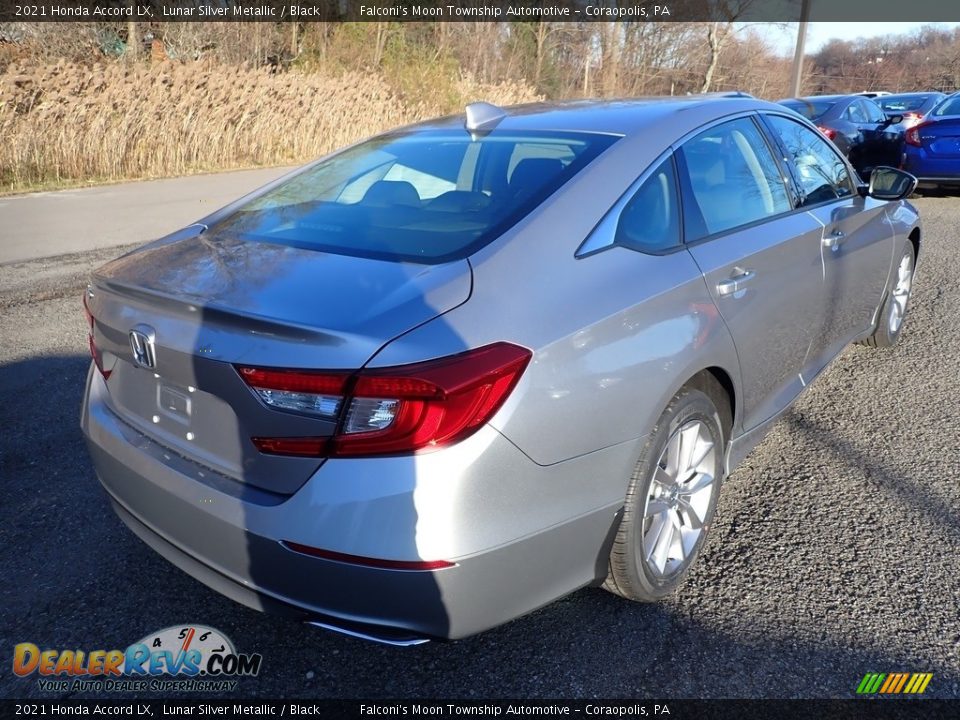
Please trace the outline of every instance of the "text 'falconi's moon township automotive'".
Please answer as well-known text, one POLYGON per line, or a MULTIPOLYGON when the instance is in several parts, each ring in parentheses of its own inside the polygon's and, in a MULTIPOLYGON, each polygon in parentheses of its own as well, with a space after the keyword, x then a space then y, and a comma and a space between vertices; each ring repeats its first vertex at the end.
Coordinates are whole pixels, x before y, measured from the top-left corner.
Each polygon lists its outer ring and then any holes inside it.
POLYGON ((584 586, 599 585, 630 600, 655 601, 677 590, 707 539, 722 482, 799 394, 848 343, 892 347, 902 331, 921 242, 920 217, 907 200, 917 180, 899 169, 874 167, 868 185, 814 125, 785 107, 737 95, 499 107, 477 102, 461 115, 386 133, 314 162, 176 233, 129 253, 97 270, 84 297, 93 356, 81 418, 96 471, 115 510, 134 533, 182 570, 238 602, 339 631, 396 644, 461 638, 516 618, 584 586))

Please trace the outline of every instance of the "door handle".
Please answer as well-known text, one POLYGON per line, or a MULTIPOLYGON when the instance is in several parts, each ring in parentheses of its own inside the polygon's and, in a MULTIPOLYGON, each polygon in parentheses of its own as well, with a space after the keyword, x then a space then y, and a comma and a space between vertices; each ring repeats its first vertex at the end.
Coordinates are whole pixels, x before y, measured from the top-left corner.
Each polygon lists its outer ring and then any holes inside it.
POLYGON ((716 287, 717 291, 720 296, 724 296, 733 294, 744 288, 747 282, 755 276, 755 272, 751 271, 743 271, 740 274, 719 282, 716 287))
POLYGON ((824 246, 831 249, 838 249, 843 243, 845 239, 845 234, 842 230, 836 229, 826 236, 822 240, 824 246))

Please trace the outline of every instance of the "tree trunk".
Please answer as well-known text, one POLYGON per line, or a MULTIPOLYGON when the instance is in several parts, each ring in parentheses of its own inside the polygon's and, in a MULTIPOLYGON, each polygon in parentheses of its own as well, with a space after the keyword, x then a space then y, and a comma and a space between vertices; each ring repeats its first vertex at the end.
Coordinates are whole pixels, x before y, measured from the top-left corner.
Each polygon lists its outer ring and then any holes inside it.
POLYGON ((539 90, 541 86, 544 56, 546 50, 547 26, 545 22, 541 21, 537 23, 536 42, 536 57, 534 79, 534 86, 539 90))
MULTIPOLYGON (((134 60, 139 56, 140 42, 137 24, 132 18, 127 24, 127 42, 125 50, 125 54, 129 59, 134 60)), ((134 6, 132 1, 128 7, 133 8, 134 6)))
POLYGON ((387 38, 387 26, 385 22, 377 22, 376 25, 375 51, 373 61, 373 67, 379 68, 382 62, 387 38))
POLYGON ((720 22, 714 22, 710 24, 708 32, 708 41, 710 56, 703 83, 701 89, 702 94, 708 92, 711 86, 714 74, 718 65, 723 42, 726 34, 721 34, 719 27, 720 22))
POLYGON ((605 24, 601 34, 602 50, 602 58, 601 62, 603 94, 607 97, 612 97, 617 95, 619 91, 620 57, 619 23, 609 22, 605 24))

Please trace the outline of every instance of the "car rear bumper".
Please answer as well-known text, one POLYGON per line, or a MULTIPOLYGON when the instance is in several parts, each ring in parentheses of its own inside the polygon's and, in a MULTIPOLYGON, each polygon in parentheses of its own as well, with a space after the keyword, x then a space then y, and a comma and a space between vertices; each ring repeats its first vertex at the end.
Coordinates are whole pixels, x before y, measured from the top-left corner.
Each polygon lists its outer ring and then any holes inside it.
POLYGON ((918 180, 919 186, 960 186, 960 158, 939 158, 930 156, 922 149, 915 149, 911 148, 904 152, 901 165, 902 169, 914 175, 918 180))
POLYGON ((605 576, 607 557, 629 473, 622 473, 621 495, 606 499, 598 490, 563 500, 563 488, 576 479, 580 484, 629 462, 628 448, 616 447, 548 468, 536 465, 493 429, 485 429, 454 448, 475 455, 472 465, 458 477, 453 469, 462 458, 446 464, 447 477, 433 477, 447 450, 434 452, 417 470, 421 477, 410 477, 411 458, 329 461, 299 491, 290 497, 273 496, 204 470, 191 461, 175 455, 122 421, 102 402, 105 388, 98 374, 92 372, 82 422, 96 471, 118 515, 139 537, 169 561, 217 591, 248 606, 390 642, 409 643, 421 638, 458 638, 479 632, 524 614, 605 576), (319 558, 290 550, 282 541, 290 541, 335 552, 395 560, 446 559, 455 566, 431 571, 393 570, 319 558), (510 498, 489 495, 503 479, 518 490, 510 498), (481 477, 493 478, 486 487, 469 487, 481 477))

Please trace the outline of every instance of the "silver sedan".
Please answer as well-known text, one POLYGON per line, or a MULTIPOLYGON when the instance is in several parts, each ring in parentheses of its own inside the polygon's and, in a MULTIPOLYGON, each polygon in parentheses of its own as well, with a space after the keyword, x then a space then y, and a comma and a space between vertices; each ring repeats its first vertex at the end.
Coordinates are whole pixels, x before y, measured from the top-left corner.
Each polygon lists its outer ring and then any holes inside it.
POLYGON ((235 600, 339 631, 398 644, 467 636, 525 614, 583 586, 600 585, 630 600, 655 601, 678 589, 707 538, 723 480, 839 351, 852 342, 891 347, 901 335, 921 240, 919 217, 907 200, 916 180, 892 168, 875 168, 868 186, 812 124, 780 106, 744 97, 698 97, 499 108, 475 103, 462 115, 387 133, 321 159, 191 225, 99 268, 84 296, 93 355, 81 421, 97 473, 116 512, 138 537, 191 575, 235 600))

